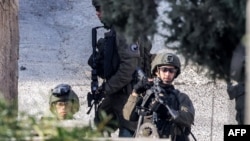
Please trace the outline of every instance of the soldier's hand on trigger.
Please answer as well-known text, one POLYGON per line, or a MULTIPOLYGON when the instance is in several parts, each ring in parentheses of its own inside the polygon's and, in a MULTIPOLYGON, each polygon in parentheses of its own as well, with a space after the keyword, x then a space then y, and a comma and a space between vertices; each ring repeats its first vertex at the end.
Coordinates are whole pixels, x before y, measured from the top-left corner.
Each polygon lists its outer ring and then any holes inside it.
POLYGON ((137 93, 138 94, 142 93, 147 90, 149 86, 153 84, 153 79, 152 79, 147 78, 143 79, 139 81, 134 85, 133 92, 137 93))
POLYGON ((159 100, 160 99, 154 98, 156 99, 153 99, 149 105, 149 109, 154 112, 156 112, 161 104, 159 100))
POLYGON ((96 94, 97 93, 98 94, 102 94, 104 97, 106 95, 105 90, 105 83, 102 83, 102 85, 98 87, 96 94))
POLYGON ((167 94, 159 93, 158 101, 159 101, 163 104, 168 104, 167 98, 168 98, 167 94))

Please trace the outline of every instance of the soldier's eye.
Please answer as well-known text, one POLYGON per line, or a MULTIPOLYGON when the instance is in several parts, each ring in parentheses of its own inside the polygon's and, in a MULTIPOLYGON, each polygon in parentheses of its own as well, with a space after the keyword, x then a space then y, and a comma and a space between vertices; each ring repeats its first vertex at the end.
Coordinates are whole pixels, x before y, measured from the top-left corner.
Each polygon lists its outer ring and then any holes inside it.
POLYGON ((160 71, 164 72, 175 73, 178 71, 174 68, 160 67, 159 66, 160 71))

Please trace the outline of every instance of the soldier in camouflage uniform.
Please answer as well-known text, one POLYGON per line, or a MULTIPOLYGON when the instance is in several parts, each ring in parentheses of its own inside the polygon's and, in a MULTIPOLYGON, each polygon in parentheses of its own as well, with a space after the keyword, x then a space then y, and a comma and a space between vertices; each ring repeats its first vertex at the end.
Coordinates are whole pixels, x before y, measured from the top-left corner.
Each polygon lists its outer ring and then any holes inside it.
POLYGON ((236 119, 239 125, 240 124, 244 124, 244 112, 245 94, 245 47, 242 45, 244 44, 241 44, 237 46, 233 53, 233 56, 231 62, 231 66, 230 70, 231 80, 232 80, 228 85, 227 91, 230 99, 231 100, 235 99, 236 119))
POLYGON ((72 90, 70 85, 66 84, 60 84, 58 85, 50 91, 50 98, 49 100, 50 110, 55 116, 58 120, 73 119, 74 119, 73 115, 77 112, 79 111, 80 104, 79 103, 79 99, 75 92, 72 90))
POLYGON ((152 73, 154 76, 153 80, 149 80, 148 78, 144 78, 134 86, 133 92, 125 106, 123 112, 124 114, 132 113, 129 117, 125 115, 125 119, 137 120, 135 114, 136 113, 144 119, 139 119, 138 129, 136 133, 136 137, 148 137, 171 138, 172 141, 187 141, 189 140, 188 136, 191 131, 191 126, 194 122, 195 111, 192 102, 187 94, 183 93, 173 87, 172 83, 176 77, 177 78, 181 71, 181 66, 179 58, 175 55, 171 53, 161 53, 156 55, 155 59, 152 62, 152 73), (136 97, 137 101, 137 107, 134 114, 129 107, 134 106, 133 101, 131 97, 136 97), (142 100, 137 100, 141 97, 142 100), (130 112, 126 112, 127 109, 130 112))
MULTIPOLYGON (((104 91, 105 97, 100 106, 98 111, 105 111, 108 115, 112 115, 113 119, 118 122, 118 126, 112 125, 113 130, 119 129, 119 137, 131 137, 136 127, 137 122, 132 122, 124 119, 122 112, 123 107, 128 97, 132 91, 133 75, 137 67, 142 67, 146 71, 148 70, 150 73, 150 59, 151 59, 149 54, 144 54, 145 51, 150 52, 151 48, 150 42, 144 42, 147 38, 142 38, 135 43, 127 44, 125 38, 122 34, 116 33, 114 27, 109 26, 102 22, 106 29, 111 30, 104 34, 105 38, 101 40, 99 40, 97 44, 97 48, 101 48, 106 49, 110 47, 105 45, 105 41, 106 37, 110 35, 115 36, 115 48, 119 55, 112 57, 109 66, 118 66, 112 74, 105 75, 101 76, 104 80, 102 87, 102 91, 104 91), (118 65, 114 64, 118 62, 118 65), (103 45, 105 47, 100 47, 103 45)), ((101 8, 97 0, 92 0, 92 4, 96 9, 96 14, 99 18, 102 21, 101 8)), ((97 62, 97 67, 103 66, 102 71, 108 69, 103 63, 97 62)), ((92 62, 91 63, 92 58, 90 56, 88 63, 93 69, 92 62)), ((100 120, 98 116, 95 120, 98 124, 100 120)), ((104 52, 104 58, 110 55, 105 56, 104 52)), ((107 49, 111 51, 111 49, 107 49)))

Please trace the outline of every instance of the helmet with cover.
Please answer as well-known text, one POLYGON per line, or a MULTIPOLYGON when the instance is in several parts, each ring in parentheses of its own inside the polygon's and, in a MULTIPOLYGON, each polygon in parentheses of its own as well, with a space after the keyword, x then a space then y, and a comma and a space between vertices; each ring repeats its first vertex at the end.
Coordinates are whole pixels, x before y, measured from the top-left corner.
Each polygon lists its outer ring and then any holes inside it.
POLYGON ((60 84, 55 87, 56 88, 51 89, 50 94, 50 98, 49 100, 50 110, 53 114, 54 112, 53 105, 55 102, 62 101, 71 101, 73 105, 72 114, 74 114, 78 111, 79 111, 80 104, 79 103, 79 99, 75 92, 72 90, 70 85, 66 84, 60 84))
POLYGON ((174 66, 177 70, 175 77, 175 78, 180 74, 181 70, 181 66, 179 58, 174 54, 172 53, 160 53, 156 55, 151 64, 151 71, 152 75, 155 75, 155 70, 156 72, 157 67, 165 65, 169 65, 174 66))

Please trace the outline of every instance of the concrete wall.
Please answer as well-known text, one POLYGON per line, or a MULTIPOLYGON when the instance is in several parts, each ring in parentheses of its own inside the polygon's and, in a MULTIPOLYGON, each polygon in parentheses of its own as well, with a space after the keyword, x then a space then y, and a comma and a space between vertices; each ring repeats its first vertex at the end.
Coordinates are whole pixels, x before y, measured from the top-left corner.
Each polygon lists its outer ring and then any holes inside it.
MULTIPOLYGON (((48 110, 49 90, 59 83, 67 83, 71 85, 78 95, 80 99, 80 111, 76 114, 76 118, 82 120, 86 125, 93 117, 93 113, 87 115, 86 95, 90 90, 90 80, 91 82, 90 68, 87 64, 87 60, 91 52, 91 28, 100 24, 96 16, 90 0, 20 0, 19 26, 20 30, 20 38, 19 79, 18 83, 19 99, 19 110, 39 117, 43 115, 50 114, 48 110)), ((192 131, 198 141, 223 141, 223 124, 235 124, 234 115, 234 102, 230 101, 226 92, 226 83, 219 81, 214 84, 202 74, 197 74, 193 66, 188 66, 182 69, 182 73, 175 81, 176 88, 188 94, 192 100, 196 110, 195 121, 192 131)), ((161 38, 157 37, 153 43, 154 47, 152 52, 156 52, 163 48, 163 42, 161 38)))

